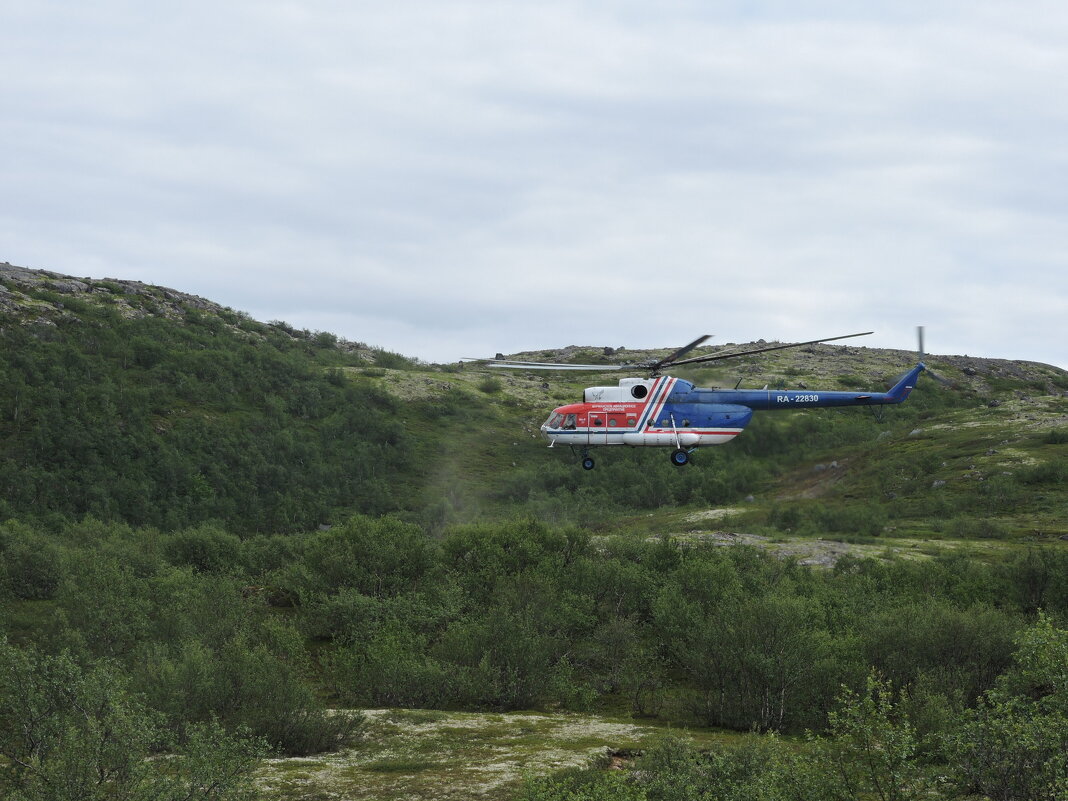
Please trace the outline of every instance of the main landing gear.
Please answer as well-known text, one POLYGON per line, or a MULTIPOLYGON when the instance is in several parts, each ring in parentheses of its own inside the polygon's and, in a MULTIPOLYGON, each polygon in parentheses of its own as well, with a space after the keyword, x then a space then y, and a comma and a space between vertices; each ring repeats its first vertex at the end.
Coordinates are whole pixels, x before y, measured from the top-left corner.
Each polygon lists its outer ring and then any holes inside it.
MULTIPOLYGON (((581 453, 581 464, 584 470, 592 470, 595 466, 595 462, 589 454, 589 448, 583 446, 581 453)), ((575 453, 575 449, 572 445, 572 453, 575 453)))
MULTIPOLYGON (((670 454, 671 463, 676 466, 681 467, 690 463, 690 454, 692 451, 680 448, 670 454)), ((584 448, 582 452, 581 464, 584 470, 593 470, 595 467, 595 461, 589 454, 588 449, 584 448)))
POLYGON ((674 451, 673 451, 670 457, 672 464, 679 467, 684 466, 689 463, 690 459, 689 451, 680 448, 674 451))

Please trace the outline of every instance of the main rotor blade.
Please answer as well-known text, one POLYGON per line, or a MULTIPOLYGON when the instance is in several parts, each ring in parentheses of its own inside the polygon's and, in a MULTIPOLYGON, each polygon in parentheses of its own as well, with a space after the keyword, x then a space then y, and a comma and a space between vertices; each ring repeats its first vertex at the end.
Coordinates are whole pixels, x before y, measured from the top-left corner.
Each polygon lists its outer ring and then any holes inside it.
POLYGON ((648 369, 655 372, 670 364, 677 363, 677 359, 696 348, 710 338, 713 335, 703 335, 692 342, 684 346, 668 356, 648 366, 648 369))
POLYGON ((604 364, 598 365, 588 364, 554 363, 483 359, 474 360, 472 361, 484 362, 486 367, 501 369, 533 369, 550 370, 601 371, 634 370, 634 365, 604 364))
POLYGON ((828 342, 849 338, 869 335, 875 332, 863 332, 854 334, 837 336, 803 342, 772 346, 754 349, 702 356, 675 362, 675 365, 693 364, 740 357, 755 354, 828 342))

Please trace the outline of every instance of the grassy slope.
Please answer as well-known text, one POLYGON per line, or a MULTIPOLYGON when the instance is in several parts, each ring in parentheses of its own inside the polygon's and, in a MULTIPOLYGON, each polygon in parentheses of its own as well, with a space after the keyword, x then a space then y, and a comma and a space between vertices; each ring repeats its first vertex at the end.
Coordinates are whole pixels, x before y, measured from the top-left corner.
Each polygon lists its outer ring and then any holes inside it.
MULTIPOLYGON (((881 526, 864 528, 874 549, 874 537, 909 539, 914 543, 936 539, 951 547, 956 541, 1055 541, 1067 532, 1068 487, 1056 479, 1058 466, 1068 462, 1068 373, 1046 365, 974 358, 929 356, 926 363, 952 385, 948 386, 925 376, 907 405, 885 408, 879 417, 864 409, 796 411, 758 414, 748 430, 727 447, 700 451, 689 470, 704 470, 752 459, 763 466, 765 477, 747 487, 752 501, 737 505, 728 525, 777 537, 833 537, 859 540, 864 532, 849 530, 848 521, 821 527, 819 520, 808 520, 800 531, 775 519, 775 511, 789 505, 809 514, 830 507, 867 510, 881 526), (1052 478, 1041 479, 1042 468, 1053 471, 1052 478), (791 447, 801 437, 803 448, 791 447)), ((572 472, 573 482, 559 492, 573 492, 595 477, 580 470, 567 451, 548 451, 536 433, 537 425, 553 406, 580 398, 582 387, 616 381, 619 374, 521 373, 496 377, 500 389, 481 391, 487 372, 467 367, 461 372, 447 374, 450 390, 474 399, 474 411, 448 426, 433 425, 420 433, 435 441, 426 483, 428 497, 450 497, 459 519, 522 512, 525 505, 496 501, 495 485, 529 465, 560 465, 572 472)), ((680 375, 703 385, 783 386, 835 389, 884 387, 916 358, 908 352, 821 346, 748 359, 732 368, 680 371, 680 375)), ((691 517, 701 504, 621 513, 605 528, 676 534, 695 530, 691 517)), ((416 390, 424 396, 442 397, 438 368, 430 367, 418 372, 387 374, 378 379, 382 388, 403 398, 416 390)), ((628 463, 659 470, 666 457, 663 450, 605 449, 597 452, 599 470, 628 463)), ((597 350, 523 353, 522 357, 592 359, 597 350)), ((722 531, 723 521, 703 528, 722 531)))
MULTIPOLYGON (((1068 459, 1068 373, 1046 365, 967 357, 927 357, 928 365, 955 384, 950 388, 925 376, 906 405, 886 408, 881 420, 864 409, 763 412, 733 444, 696 453, 693 465, 680 471, 667 465, 666 451, 658 449, 602 449, 594 473, 582 472, 566 449, 548 451, 537 429, 552 407, 579 399, 584 386, 615 383, 620 373, 593 374, 489 371, 472 366, 418 364, 380 349, 337 341, 338 358, 330 368, 308 359, 314 370, 342 368, 349 380, 374 387, 398 400, 397 415, 406 437, 391 457, 403 515, 433 525, 530 514, 561 522, 579 522, 605 531, 631 529, 642 533, 687 532, 692 512, 732 503, 743 511, 731 517, 731 525, 747 532, 773 536, 892 537, 953 540, 1053 540, 1067 533, 1068 483, 1058 480, 1068 459)), ((286 334, 300 344, 331 336, 297 331, 278 322, 265 326, 204 299, 138 283, 84 280, 81 291, 61 277, 0 267, 1 305, 31 327, 55 332, 55 321, 104 306, 125 318, 150 315, 177 327, 190 325, 190 314, 245 342, 286 334)), ((804 387, 815 389, 883 388, 916 360, 913 353, 851 346, 817 345, 678 372, 701 386, 804 387)), ((526 359, 627 362, 663 355, 668 351, 627 351, 605 356, 601 348, 573 348, 515 354, 526 359)), ((185 408, 181 414, 213 414, 210 402, 201 409, 185 408)), ((294 419, 295 432, 307 431, 316 424, 294 419)))

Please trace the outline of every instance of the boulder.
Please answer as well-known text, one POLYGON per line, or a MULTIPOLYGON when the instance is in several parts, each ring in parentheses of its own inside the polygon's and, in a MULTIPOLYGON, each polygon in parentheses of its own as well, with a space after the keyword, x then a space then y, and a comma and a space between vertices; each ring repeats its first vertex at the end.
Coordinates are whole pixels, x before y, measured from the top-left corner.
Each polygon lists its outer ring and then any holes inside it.
POLYGON ((58 292, 66 294, 84 293, 89 291, 89 285, 81 281, 74 279, 66 279, 64 280, 54 280, 50 282, 51 288, 58 292))

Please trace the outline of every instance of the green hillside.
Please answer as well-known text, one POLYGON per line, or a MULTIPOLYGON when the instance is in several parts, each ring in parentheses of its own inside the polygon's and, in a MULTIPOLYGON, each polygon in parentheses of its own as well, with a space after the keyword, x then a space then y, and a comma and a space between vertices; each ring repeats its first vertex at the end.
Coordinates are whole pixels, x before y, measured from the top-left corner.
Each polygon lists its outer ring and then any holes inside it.
MULTIPOLYGON (((198 297, 133 282, 74 279, 5 267, 0 272, 0 518, 12 516, 53 526, 90 517, 170 530, 214 520, 235 533, 299 532, 349 515, 393 513, 429 526, 532 514, 547 522, 616 527, 639 512, 734 505, 752 495, 741 522, 794 534, 1049 538, 1067 533, 1060 518, 1068 443, 1068 374, 1051 366, 977 358, 929 357, 928 362, 952 387, 925 377, 908 403, 887 409, 882 420, 862 409, 761 414, 733 444, 698 452, 694 465, 678 471, 660 450, 606 449, 595 472, 579 472, 566 452, 548 450, 536 430, 553 406, 579 399, 583 386, 614 381, 613 374, 491 374, 470 365, 428 365, 323 332, 298 331, 282 322, 262 323, 198 297)), ((915 360, 909 352, 824 345, 748 358, 719 369, 679 372, 702 385, 882 388, 915 360)), ((626 351, 605 357, 599 348, 523 354, 525 358, 630 361, 653 353, 626 351)))
MULTIPOLYGON (((925 375, 907 403, 884 410, 808 410, 761 414, 731 445, 699 450, 686 468, 672 467, 664 450, 603 449, 594 471, 584 471, 566 449, 547 449, 537 429, 550 410, 615 375, 495 373, 470 365, 428 365, 376 347, 249 317, 188 294, 131 281, 79 279, 0 266, 0 795, 23 799, 316 798, 682 799, 1061 798, 1068 783, 1068 519, 1068 373, 1046 365, 965 357, 926 357, 943 381, 925 375), (615 760, 546 775, 610 746, 615 760)), ((725 367, 679 374, 702 385, 882 388, 915 362, 914 353, 827 345, 746 358, 725 367)), ((579 347, 515 355, 550 360, 631 362, 650 352, 579 347)))
POLYGON ((352 365, 408 364, 402 357, 347 344, 342 348, 332 334, 297 331, 282 323, 260 324, 241 314, 173 291, 119 282, 69 282, 0 272, 5 292, 0 297, 2 416, 0 423, 0 513, 53 525, 87 516, 171 530, 211 519, 239 532, 294 531, 326 523, 336 511, 355 508, 374 514, 405 508, 413 473, 407 469, 410 435, 400 420, 402 405, 370 379, 362 380, 352 365))

